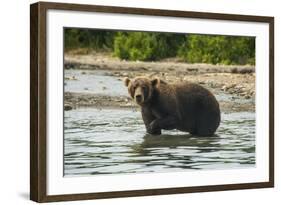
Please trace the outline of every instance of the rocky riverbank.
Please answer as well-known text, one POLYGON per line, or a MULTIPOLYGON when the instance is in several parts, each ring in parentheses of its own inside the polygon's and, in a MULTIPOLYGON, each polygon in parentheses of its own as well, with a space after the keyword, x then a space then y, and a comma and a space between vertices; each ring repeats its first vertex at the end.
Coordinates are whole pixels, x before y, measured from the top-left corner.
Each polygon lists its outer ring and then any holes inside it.
MULTIPOLYGON (((255 68, 252 66, 231 66, 219 65, 197 64, 191 64, 180 62, 176 59, 168 59, 158 62, 141 62, 123 61, 105 54, 73 55, 69 55, 65 54, 65 69, 79 69, 83 75, 87 75, 90 70, 100 70, 104 71, 104 75, 114 77, 119 80, 121 80, 125 77, 133 78, 133 77, 142 75, 152 77, 158 77, 170 83, 185 81, 201 84, 203 86, 209 89, 218 96, 225 93, 233 99, 220 100, 221 109, 225 111, 253 111, 255 102, 255 68)), ((65 108, 66 110, 81 106, 110 107, 125 108, 136 107, 135 105, 128 96, 112 96, 92 94, 66 92, 65 95, 65 108)), ((72 79, 67 78, 64 80, 80 80, 73 76, 72 79)))
POLYGON ((65 55, 65 69, 96 70, 103 70, 107 71, 106 74, 120 78, 127 77, 133 77, 143 75, 149 75, 150 77, 157 76, 171 83, 181 81, 188 81, 201 84, 207 87, 215 88, 234 95, 238 95, 245 98, 255 98, 255 67, 248 65, 243 66, 237 65, 226 66, 222 65, 196 64, 191 64, 180 62, 176 59, 167 59, 163 61, 155 62, 141 62, 123 61, 105 54, 91 54, 87 55, 65 55))
MULTIPOLYGON (((85 93, 73 93, 67 92, 66 91, 64 100, 65 110, 69 110, 81 107, 92 107, 99 108, 101 109, 106 107, 109 108, 120 108, 118 109, 127 108, 134 109, 136 110, 140 108, 132 101, 130 97, 124 96, 107 96, 85 93)), ((219 100, 221 111, 226 112, 238 112, 249 111, 254 112, 255 108, 254 102, 250 100, 246 101, 240 101, 239 98, 230 98, 232 99, 219 100)))

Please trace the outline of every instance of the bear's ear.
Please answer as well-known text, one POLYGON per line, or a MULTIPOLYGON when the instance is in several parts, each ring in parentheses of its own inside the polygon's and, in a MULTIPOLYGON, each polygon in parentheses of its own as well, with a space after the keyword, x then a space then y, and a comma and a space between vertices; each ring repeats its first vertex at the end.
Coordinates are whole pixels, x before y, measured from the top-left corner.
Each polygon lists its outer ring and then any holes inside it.
POLYGON ((123 80, 126 87, 128 87, 129 83, 130 83, 130 79, 127 77, 125 78, 123 79, 125 80, 123 80))
POLYGON ((155 86, 160 83, 160 79, 158 78, 153 78, 151 81, 152 86, 155 86))

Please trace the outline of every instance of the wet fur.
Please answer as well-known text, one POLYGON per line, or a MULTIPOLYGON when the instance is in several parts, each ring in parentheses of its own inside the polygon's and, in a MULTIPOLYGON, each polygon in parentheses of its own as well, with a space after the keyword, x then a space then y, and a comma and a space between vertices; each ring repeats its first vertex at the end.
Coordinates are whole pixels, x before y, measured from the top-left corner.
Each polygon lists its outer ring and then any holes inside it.
POLYGON ((175 129, 182 131, 188 132, 195 135, 205 136, 209 136, 214 134, 220 123, 220 112, 219 105, 213 94, 202 86, 196 84, 190 83, 169 84, 162 80, 158 79, 151 79, 144 77, 138 77, 132 80, 128 79, 125 79, 125 85, 128 86, 128 92, 134 100, 134 90, 139 86, 148 88, 147 93, 143 92, 144 98, 144 102, 140 103, 143 121, 149 134, 161 134, 162 129, 168 130, 175 129))

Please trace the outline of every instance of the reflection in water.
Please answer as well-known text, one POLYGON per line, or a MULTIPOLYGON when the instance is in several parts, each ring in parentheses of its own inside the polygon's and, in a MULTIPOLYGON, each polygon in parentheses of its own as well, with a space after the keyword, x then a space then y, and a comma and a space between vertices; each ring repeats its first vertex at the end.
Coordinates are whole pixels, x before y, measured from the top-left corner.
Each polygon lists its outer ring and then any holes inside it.
POLYGON ((66 176, 101 174, 134 173, 153 172, 187 171, 197 169, 209 170, 212 169, 229 169, 255 166, 255 114, 248 112, 241 112, 222 114, 222 122, 216 134, 210 137, 198 137, 174 130, 170 131, 164 131, 163 134, 158 136, 146 135, 143 123, 139 112, 134 112, 130 110, 106 109, 101 110, 92 108, 78 109, 65 112, 64 145, 64 171, 66 176))

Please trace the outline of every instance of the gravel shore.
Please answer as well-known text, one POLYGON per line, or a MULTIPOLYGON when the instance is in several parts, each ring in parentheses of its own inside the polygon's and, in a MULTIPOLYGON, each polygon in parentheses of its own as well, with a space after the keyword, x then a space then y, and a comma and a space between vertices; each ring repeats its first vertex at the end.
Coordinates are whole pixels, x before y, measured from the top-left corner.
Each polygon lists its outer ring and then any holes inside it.
MULTIPOLYGON (((125 77, 129 77, 132 78, 136 76, 160 77, 162 79, 170 83, 186 81, 200 84, 215 93, 225 93, 232 96, 236 100, 220 101, 221 109, 225 111, 253 111, 255 108, 255 67, 247 65, 245 66, 234 66, 199 64, 190 64, 178 61, 178 59, 167 59, 163 61, 153 62, 141 62, 123 61, 105 54, 71 55, 66 54, 65 56, 64 63, 65 69, 76 69, 83 70, 84 74, 87 74, 87 70, 101 70, 105 71, 105 75, 113 76, 121 80, 125 77)), ((128 96, 117 96, 119 97, 104 96, 92 94, 75 93, 65 92, 65 110, 81 106, 112 107, 125 108, 136 107, 135 105, 128 96)))
MULTIPOLYGON (((86 93, 74 93, 66 92, 65 95, 64 100, 65 106, 65 110, 69 110, 81 107, 93 107, 102 109, 103 108, 110 108, 127 109, 131 109, 138 110, 139 108, 129 97, 125 96, 106 96, 86 93)), ((255 110, 255 106, 253 102, 254 101, 245 101, 243 102, 239 101, 239 98, 233 98, 235 99, 221 101, 219 102, 221 111, 226 112, 240 112, 249 111, 253 112, 255 110)))

